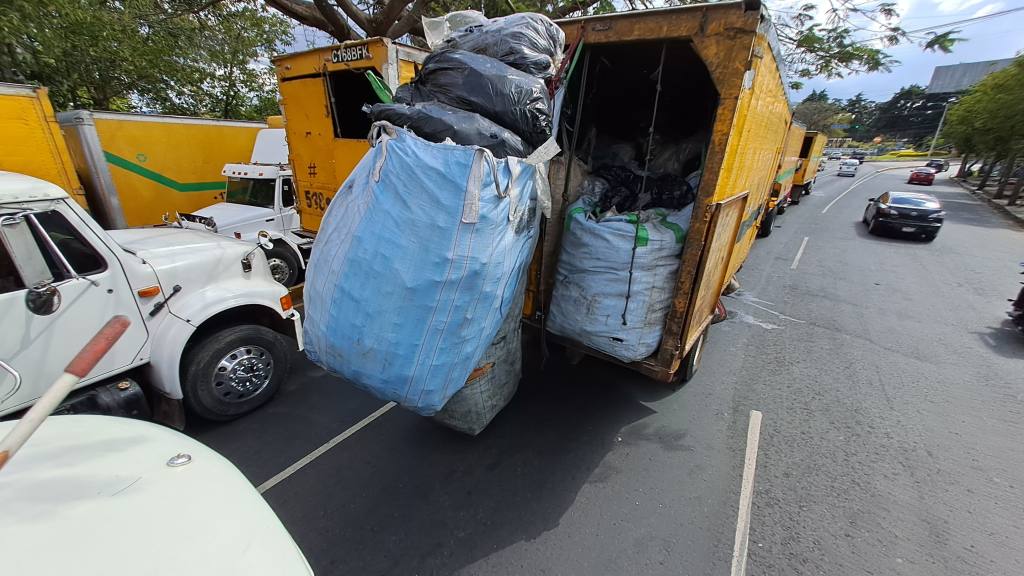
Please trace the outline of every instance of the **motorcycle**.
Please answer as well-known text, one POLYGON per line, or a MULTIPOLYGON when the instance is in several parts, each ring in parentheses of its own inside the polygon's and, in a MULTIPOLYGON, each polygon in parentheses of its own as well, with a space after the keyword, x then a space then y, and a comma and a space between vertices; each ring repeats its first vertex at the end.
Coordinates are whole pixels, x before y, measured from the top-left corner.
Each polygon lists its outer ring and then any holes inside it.
MULTIPOLYGON (((1024 286, 1022 286, 1015 299, 1008 299, 1011 303, 1011 309, 1006 313, 1017 327, 1017 328, 1024 332, 1024 286)), ((1024 262, 1022 262, 1020 266, 1024 266, 1024 262)), ((1020 274, 1024 274, 1023 270, 1020 274)), ((1024 285, 1024 281, 1020 283, 1024 285)))

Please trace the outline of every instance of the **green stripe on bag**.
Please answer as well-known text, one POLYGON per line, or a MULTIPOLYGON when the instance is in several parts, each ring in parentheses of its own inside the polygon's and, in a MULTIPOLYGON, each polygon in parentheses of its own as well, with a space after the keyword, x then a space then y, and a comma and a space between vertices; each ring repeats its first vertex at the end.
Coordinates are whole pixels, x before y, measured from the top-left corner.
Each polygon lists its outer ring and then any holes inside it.
POLYGON ((682 228, 677 224, 668 220, 666 216, 662 216, 659 222, 662 226, 670 230, 674 234, 676 243, 679 244, 683 244, 685 238, 685 234, 682 228))
POLYGON ((570 229, 572 221, 575 215, 582 214, 586 212, 585 208, 581 206, 578 206, 571 209, 568 213, 565 220, 564 229, 567 233, 570 229))

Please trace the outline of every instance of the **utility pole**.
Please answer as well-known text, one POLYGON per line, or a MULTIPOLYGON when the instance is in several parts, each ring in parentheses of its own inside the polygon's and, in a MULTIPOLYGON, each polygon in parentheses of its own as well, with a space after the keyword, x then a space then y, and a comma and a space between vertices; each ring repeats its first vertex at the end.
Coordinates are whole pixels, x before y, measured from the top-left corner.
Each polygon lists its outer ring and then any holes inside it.
POLYGON ((935 133, 932 140, 928 153, 928 157, 931 158, 936 144, 937 139, 941 131, 944 121, 944 119, 948 110, 948 105, 952 102, 954 102, 954 99, 949 99, 945 104, 941 117, 935 133))

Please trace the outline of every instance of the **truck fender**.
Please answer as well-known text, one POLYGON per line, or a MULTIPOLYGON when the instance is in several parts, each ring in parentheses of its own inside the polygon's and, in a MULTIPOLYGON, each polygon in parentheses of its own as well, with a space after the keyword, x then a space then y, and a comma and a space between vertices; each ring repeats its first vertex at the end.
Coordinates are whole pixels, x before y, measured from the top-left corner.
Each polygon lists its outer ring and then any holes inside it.
POLYGON ((241 298, 238 291, 232 292, 227 286, 203 290, 200 297, 171 303, 174 308, 153 339, 151 358, 147 370, 148 381, 167 397, 178 400, 183 397, 180 377, 182 359, 188 346, 212 332, 227 326, 243 324, 261 324, 295 340, 300 351, 303 347, 300 314, 295 310, 282 311, 278 300, 268 300, 251 297, 241 298))
POLYGON ((277 245, 280 242, 288 246, 297 258, 301 269, 305 269, 306 265, 305 259, 294 240, 293 240, 286 234, 274 231, 266 231, 269 235, 270 239, 277 245))

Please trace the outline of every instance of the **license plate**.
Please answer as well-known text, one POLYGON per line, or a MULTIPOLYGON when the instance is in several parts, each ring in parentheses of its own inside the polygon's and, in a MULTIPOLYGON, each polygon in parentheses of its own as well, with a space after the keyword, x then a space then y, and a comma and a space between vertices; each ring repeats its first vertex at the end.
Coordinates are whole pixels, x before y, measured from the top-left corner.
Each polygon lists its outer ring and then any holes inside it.
POLYGON ((901 230, 903 232, 912 232, 916 231, 916 228, 914 227, 902 227, 901 230))

